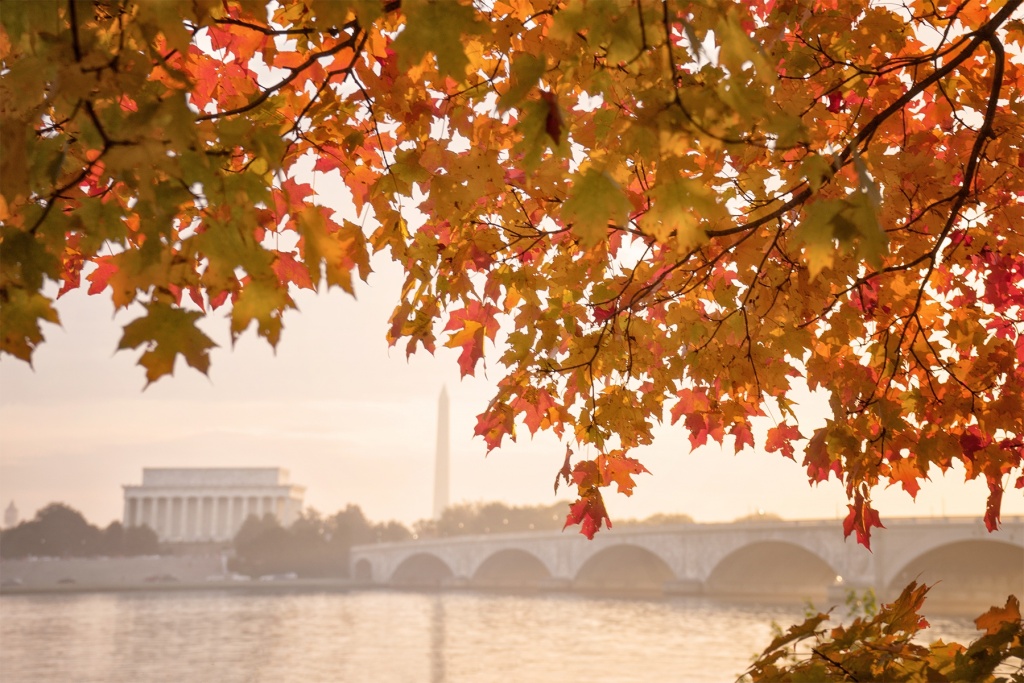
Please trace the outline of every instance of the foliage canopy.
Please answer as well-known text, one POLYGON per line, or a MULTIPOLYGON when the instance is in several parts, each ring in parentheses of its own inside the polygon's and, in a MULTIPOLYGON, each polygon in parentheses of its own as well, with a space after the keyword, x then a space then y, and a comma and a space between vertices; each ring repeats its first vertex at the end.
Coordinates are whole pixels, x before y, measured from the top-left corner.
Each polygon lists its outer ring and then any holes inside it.
POLYGON ((477 433, 494 449, 519 429, 549 430, 598 454, 562 468, 581 496, 568 517, 589 537, 608 520, 600 491, 614 482, 628 496, 643 466, 631 454, 661 421, 682 422, 694 447, 730 438, 737 451, 755 446, 751 420, 772 414, 764 449, 795 459, 799 447, 811 482, 840 477, 851 501, 844 529, 866 545, 880 521, 869 500, 873 486, 897 482, 912 496, 931 471, 960 463, 991 490, 985 521, 995 529, 1005 487, 1023 487, 1024 417, 1024 86, 1022 0, 909 0, 901 5, 855 0, 492 0, 333 0, 148 2, 73 0, 5 5, 0 36, 3 159, 0 201, 0 318, 3 352, 29 362, 46 323, 59 321, 52 298, 81 287, 141 313, 125 327, 119 348, 137 348, 149 383, 173 371, 176 356, 205 373, 213 343, 195 324, 224 306, 235 338, 250 328, 276 346, 294 289, 337 286, 351 293, 377 251, 402 265, 407 279, 387 336, 409 350, 458 347, 462 373, 473 374, 486 356, 501 369, 496 396, 479 418, 477 433), (811 434, 800 432, 789 393, 803 384, 828 390, 833 418, 811 434), (352 203, 349 216, 324 207, 324 187, 352 203))

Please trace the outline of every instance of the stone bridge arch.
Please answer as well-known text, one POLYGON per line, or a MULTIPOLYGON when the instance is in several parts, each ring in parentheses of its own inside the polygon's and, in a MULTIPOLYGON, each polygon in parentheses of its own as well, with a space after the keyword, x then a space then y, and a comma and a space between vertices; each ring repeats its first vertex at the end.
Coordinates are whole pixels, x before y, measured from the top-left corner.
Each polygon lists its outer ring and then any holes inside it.
MULTIPOLYGON (((1015 547, 1024 550, 1024 525, 1019 517, 1011 522, 1004 520, 1003 527, 996 536, 988 532, 979 524, 952 523, 939 534, 923 534, 909 526, 893 530, 894 534, 886 540, 884 547, 884 563, 876 578, 876 582, 881 587, 888 587, 894 583, 898 574, 902 574, 912 562, 944 547, 952 544, 974 540, 980 544, 996 543, 1015 547)), ((986 545, 963 546, 963 548, 971 547, 984 550, 986 545)))
POLYGON ((471 585, 482 587, 505 588, 535 588, 552 578, 552 572, 545 563, 537 554, 521 548, 510 547, 496 550, 482 558, 473 570, 470 580, 471 585))
POLYGON ((719 560, 709 573, 704 582, 705 594, 765 599, 822 601, 827 598, 828 589, 836 581, 837 570, 819 554, 792 540, 759 540, 743 544, 719 560))
POLYGON ((397 564, 386 581, 391 584, 399 586, 425 587, 441 585, 455 576, 453 568, 441 557, 437 554, 429 551, 411 553, 397 564))
POLYGON ((660 554, 648 547, 632 542, 608 544, 589 555, 576 569, 572 578, 572 585, 574 589, 585 591, 608 591, 618 593, 635 593, 654 594, 661 593, 666 583, 673 581, 677 578, 672 568, 660 554))
POLYGON ((818 578, 824 578, 824 566, 828 567, 831 574, 827 581, 834 581, 837 576, 863 577, 871 573, 875 559, 856 543, 845 543, 840 525, 799 522, 739 524, 720 527, 715 534, 706 534, 693 549, 700 555, 687 561, 686 578, 694 578, 706 584, 710 580, 720 580, 722 576, 713 579, 715 572, 724 570, 723 562, 730 558, 734 561, 747 557, 752 559, 760 552, 766 552, 765 560, 772 563, 780 563, 784 548, 790 550, 807 563, 819 563, 818 578))
POLYGON ((565 577, 574 580, 578 577, 582 568, 596 556, 614 547, 627 546, 645 551, 656 557, 671 569, 673 576, 678 575, 680 555, 678 544, 664 534, 648 533, 614 535, 605 531, 606 537, 596 536, 593 540, 573 539, 572 555, 567 565, 562 568, 565 577))
POLYGON ((360 582, 371 582, 373 579, 373 565, 369 558, 362 557, 356 559, 352 566, 351 574, 351 578, 360 582))
POLYGON ((992 605, 1003 605, 1010 594, 1019 594, 1024 584, 1024 545, 994 539, 971 538, 949 541, 921 553, 890 573, 889 579, 882 593, 890 597, 898 594, 902 588, 912 581, 931 585, 927 600, 930 607, 976 614, 992 605))

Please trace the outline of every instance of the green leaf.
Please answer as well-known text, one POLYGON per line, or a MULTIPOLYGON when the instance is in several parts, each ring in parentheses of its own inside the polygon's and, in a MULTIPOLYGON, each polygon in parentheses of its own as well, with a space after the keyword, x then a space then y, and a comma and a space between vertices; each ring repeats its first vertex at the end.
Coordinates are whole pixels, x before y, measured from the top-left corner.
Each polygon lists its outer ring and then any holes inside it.
POLYGON ((795 237, 803 243, 811 278, 815 277, 823 268, 832 266, 836 250, 834 225, 837 217, 844 207, 843 200, 824 200, 809 204, 805 207, 804 218, 797 228, 795 237))
POLYGON ((570 188, 568 198, 562 206, 562 220, 567 225, 571 225, 573 233, 579 238, 584 247, 592 247, 605 238, 609 224, 622 226, 627 223, 631 206, 620 186, 605 172, 590 168, 570 188))
POLYGON ((499 97, 498 106, 500 110, 505 111, 517 106, 530 91, 538 86, 538 82, 544 74, 547 65, 546 58, 542 55, 538 56, 528 53, 520 53, 513 59, 510 69, 510 87, 499 97))
POLYGON ((718 25, 720 48, 719 61, 735 76, 743 72, 744 64, 752 64, 756 75, 762 82, 771 82, 772 70, 764 54, 743 29, 734 16, 729 15, 722 18, 718 25))
POLYGON ((175 360, 178 354, 182 355, 190 366, 206 374, 210 365, 209 350, 217 345, 195 325, 196 320, 204 316, 199 311, 188 311, 160 302, 155 301, 147 304, 147 314, 125 325, 123 336, 118 345, 118 349, 136 348, 143 344, 147 348, 137 363, 146 368, 147 386, 164 375, 173 374, 175 360))
POLYGON ((707 241, 707 235, 700 226, 700 214, 707 214, 717 209, 714 198, 706 188, 694 180, 683 178, 676 178, 669 182, 656 185, 650 192, 652 207, 640 221, 640 227, 644 232, 653 236, 661 243, 666 243, 673 234, 677 241, 677 249, 684 250, 707 241))
POLYGON ((275 349, 280 338, 283 310, 295 307, 286 287, 281 286, 277 280, 259 279, 247 283, 232 307, 231 316, 231 331, 233 340, 249 327, 252 321, 257 321, 257 333, 266 339, 275 349))
POLYGON ((816 154, 810 154, 805 158, 801 164, 801 172, 803 176, 808 182, 812 190, 816 192, 833 176, 833 171, 831 165, 823 156, 816 154))
POLYGON ((439 75, 450 76, 461 82, 465 77, 469 60, 466 55, 463 39, 463 35, 479 35, 484 33, 486 28, 477 18, 477 14, 473 7, 448 0, 407 0, 401 4, 407 18, 405 26, 394 42, 393 48, 399 56, 399 63, 402 68, 408 68, 419 63, 429 53, 436 55, 439 75))
POLYGON ((855 227, 857 236, 856 251, 858 258, 865 260, 873 269, 878 270, 882 268, 884 256, 888 253, 888 235, 882 228, 878 220, 876 205, 868 192, 855 192, 848 201, 849 206, 847 214, 855 227))
POLYGON ((60 325, 57 312, 53 309, 51 300, 38 292, 31 292, 19 287, 0 290, 0 295, 4 300, 0 307, 0 351, 4 352, 30 363, 32 353, 37 345, 45 340, 38 322, 42 320, 60 325))

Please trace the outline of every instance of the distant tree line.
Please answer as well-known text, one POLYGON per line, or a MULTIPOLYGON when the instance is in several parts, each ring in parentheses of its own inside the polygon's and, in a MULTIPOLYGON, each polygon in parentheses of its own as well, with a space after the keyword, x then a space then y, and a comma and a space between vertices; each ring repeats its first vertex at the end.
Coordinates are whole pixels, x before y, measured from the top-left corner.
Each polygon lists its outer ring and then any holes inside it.
POLYGON ((229 567, 232 571, 253 576, 294 573, 301 577, 348 576, 349 550, 353 545, 409 540, 413 533, 402 524, 394 521, 374 524, 368 521, 358 506, 351 505, 329 517, 324 517, 310 508, 288 528, 283 527, 273 515, 266 515, 262 518, 251 516, 244 522, 233 542, 234 555, 229 561, 229 567))
MULTIPOLYGON (((565 524, 568 505, 568 501, 559 501, 548 505, 522 506, 510 506, 499 502, 461 504, 448 507, 439 520, 421 520, 413 526, 415 536, 428 538, 496 533, 510 533, 540 530, 561 530, 565 524)), ((684 514, 657 514, 642 520, 626 519, 615 522, 615 528, 642 526, 693 523, 692 517, 684 514)))
POLYGON ((158 535, 147 526, 125 527, 117 520, 103 529, 89 523, 80 512, 62 503, 51 503, 37 512, 34 518, 0 532, 0 557, 7 559, 30 557, 67 557, 126 556, 156 554, 159 550, 158 535))
POLYGON ((414 536, 421 538, 428 538, 495 533, 510 533, 540 530, 557 530, 562 528, 566 516, 567 504, 564 500, 548 505, 524 506, 510 506, 500 502, 474 503, 454 505, 446 508, 439 519, 420 520, 413 525, 414 536))

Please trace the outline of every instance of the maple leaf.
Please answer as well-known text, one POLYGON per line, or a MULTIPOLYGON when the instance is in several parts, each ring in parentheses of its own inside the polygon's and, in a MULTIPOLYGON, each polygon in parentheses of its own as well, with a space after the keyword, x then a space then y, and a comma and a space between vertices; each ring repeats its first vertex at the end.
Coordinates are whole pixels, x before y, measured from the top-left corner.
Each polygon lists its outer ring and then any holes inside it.
POLYGON ((827 428, 820 428, 815 430, 805 450, 803 464, 807 469, 808 477, 811 483, 819 483, 827 480, 831 472, 839 478, 842 474, 841 463, 838 459, 831 456, 828 449, 827 438, 827 428))
POLYGON ((185 310, 157 302, 146 305, 146 315, 136 319, 126 325, 117 349, 135 348, 145 345, 145 350, 137 363, 146 369, 147 386, 164 375, 172 374, 176 357, 180 354, 190 366, 206 374, 210 365, 209 350, 217 345, 194 325, 203 315, 199 312, 185 310))
POLYGON ((1021 615, 1019 599, 1012 595, 1007 598, 1006 606, 1000 607, 994 606, 985 613, 974 620, 977 628, 985 631, 986 635, 993 635, 1000 632, 1007 625, 1019 630, 1021 625, 1021 615))
POLYGON ((485 412, 480 414, 477 419, 477 423, 474 434, 484 438, 488 452, 500 446, 504 437, 509 436, 514 442, 515 438, 515 431, 514 412, 510 406, 503 404, 492 403, 485 412))
POLYGON ((546 112, 544 126, 544 131, 554 142, 556 146, 561 144, 562 140, 562 132, 564 124, 555 94, 549 91, 544 91, 540 94, 542 102, 546 105, 546 112))
POLYGON ((44 321, 59 325, 59 318, 50 301, 41 294, 13 288, 8 295, 8 299, 0 307, 0 350, 30 363, 33 349, 44 340, 39 321, 44 321))
POLYGON ((851 533, 856 533, 857 542, 870 550, 870 531, 872 527, 884 528, 880 521, 878 514, 871 506, 870 502, 859 489, 855 494, 853 503, 848 505, 849 512, 843 523, 844 538, 849 537, 851 533))
POLYGON ((561 469, 556 474, 554 485, 554 493, 557 494, 560 482, 560 479, 564 479, 566 484, 570 484, 572 470, 570 460, 573 453, 571 447, 567 444, 565 459, 561 469))
POLYGON ((498 312, 497 307, 489 304, 482 304, 478 301, 471 301, 463 308, 452 312, 449 317, 449 321, 444 330, 453 331, 445 345, 450 348, 463 348, 458 360, 462 376, 473 375, 477 363, 484 357, 484 339, 493 340, 499 328, 499 324, 495 316, 498 312))
POLYGON ((902 458, 890 462, 889 467, 889 475, 891 483, 899 482, 904 490, 914 499, 920 489, 919 479, 924 477, 917 465, 915 461, 910 458, 902 458))
POLYGON ((562 207, 562 220, 572 225, 573 232, 580 240, 584 247, 592 247, 604 239, 609 225, 624 225, 628 219, 630 204, 619 186, 607 173, 590 168, 575 181, 570 189, 569 196, 562 207))
POLYGON ((464 35, 477 35, 483 33, 486 29, 471 6, 454 1, 442 2, 432 2, 428 0, 407 0, 401 5, 408 18, 404 29, 395 40, 393 49, 399 56, 399 64, 405 68, 416 64, 428 53, 436 54, 438 71, 441 75, 452 76, 461 81, 465 76, 469 63, 463 39, 464 35))
POLYGON ((609 528, 613 527, 606 510, 600 488, 602 484, 602 473, 598 463, 590 460, 584 460, 576 463, 571 472, 571 476, 578 489, 578 500, 570 505, 570 510, 562 530, 571 525, 580 525, 580 532, 590 540, 600 529, 604 523, 609 528))
POLYGON ((753 434, 748 423, 742 422, 737 422, 730 428, 729 433, 735 438, 734 451, 738 455, 744 448, 749 447, 753 448, 755 444, 753 434))
POLYGON ((266 280, 253 280, 246 284, 233 304, 231 314, 231 333, 234 341, 253 321, 257 321, 257 329, 259 336, 266 338, 271 345, 276 347, 279 342, 282 324, 281 317, 283 310, 295 307, 286 289, 273 282, 266 280))
POLYGON ((986 527, 990 532, 998 530, 1000 525, 1000 514, 1003 490, 1002 483, 999 477, 989 477, 988 482, 989 494, 987 498, 984 519, 986 527))
POLYGON ((803 438, 797 426, 783 423, 769 428, 766 441, 765 448, 768 452, 780 452, 786 457, 795 460, 795 454, 794 447, 792 442, 803 438))
POLYGON ((598 457, 597 461, 600 472, 600 486, 607 486, 615 483, 619 492, 628 496, 632 495, 635 482, 632 477, 637 474, 649 472, 637 459, 626 456, 622 451, 614 451, 598 457))
POLYGON ((273 266, 274 271, 281 283, 290 283, 304 289, 316 289, 308 271, 300 262, 295 259, 295 252, 278 252, 274 261, 273 266))

